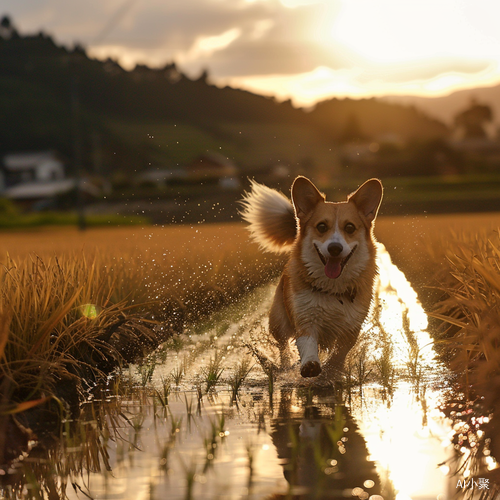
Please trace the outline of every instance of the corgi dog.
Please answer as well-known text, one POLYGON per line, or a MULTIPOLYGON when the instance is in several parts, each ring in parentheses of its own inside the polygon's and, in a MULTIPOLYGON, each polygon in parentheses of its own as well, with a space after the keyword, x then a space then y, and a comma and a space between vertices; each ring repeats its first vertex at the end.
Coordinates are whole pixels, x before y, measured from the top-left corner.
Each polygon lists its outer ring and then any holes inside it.
POLYGON ((343 202, 329 202, 308 178, 299 175, 291 186, 291 201, 282 193, 252 181, 251 190, 242 200, 242 217, 248 223, 253 238, 264 250, 290 253, 276 291, 269 316, 269 330, 279 346, 282 369, 290 366, 290 343, 294 341, 299 352, 302 377, 317 377, 323 370, 328 378, 342 371, 346 356, 356 342, 362 325, 369 311, 373 295, 374 282, 377 274, 375 238, 373 234, 374 223, 382 200, 383 188, 380 179, 369 179, 343 202), (329 355, 322 368, 319 357, 319 348, 328 350, 329 355))

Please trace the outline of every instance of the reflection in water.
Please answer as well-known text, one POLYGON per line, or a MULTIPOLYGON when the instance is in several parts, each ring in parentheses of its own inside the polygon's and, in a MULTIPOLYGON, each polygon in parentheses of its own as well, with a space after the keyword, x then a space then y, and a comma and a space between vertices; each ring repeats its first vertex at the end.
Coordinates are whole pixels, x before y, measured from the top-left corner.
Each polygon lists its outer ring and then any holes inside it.
MULTIPOLYGON (((378 257, 379 276, 376 293, 377 298, 376 305, 376 324, 375 329, 383 330, 389 334, 394 350, 393 363, 396 368, 408 368, 408 364, 414 362, 416 356, 419 365, 426 374, 435 377, 438 366, 433 348, 433 342, 427 330, 428 323, 427 316, 418 299, 417 295, 404 275, 392 262, 390 256, 383 245, 379 244, 378 257)), ((374 318, 370 318, 365 326, 365 330, 370 328, 374 318)))
POLYGON ((366 361, 373 373, 371 381, 365 385, 361 394, 352 399, 351 411, 365 439, 370 456, 376 463, 379 474, 391 482, 399 500, 410 498, 436 498, 447 493, 447 479, 437 465, 450 457, 450 451, 441 445, 449 441, 450 423, 438 408, 443 402, 442 390, 446 385, 445 370, 436 359, 431 339, 427 331, 427 317, 413 290, 402 272, 392 263, 389 255, 381 245, 379 255, 380 278, 377 287, 377 299, 372 318, 367 321, 360 344, 367 346, 372 358, 366 361), (384 362, 393 368, 393 378, 388 382, 384 374, 384 362), (384 356, 391 358, 389 364, 384 356), (383 401, 388 392, 389 397, 383 401))
POLYGON ((386 480, 385 485, 390 481, 393 489, 397 492, 397 499, 414 498, 434 498, 447 492, 447 479, 437 466, 450 457, 449 452, 440 444, 446 439, 450 430, 448 422, 435 407, 434 392, 428 391, 425 396, 427 408, 420 403, 412 392, 412 387, 407 383, 403 383, 395 391, 391 404, 382 404, 377 398, 377 389, 366 390, 364 400, 357 400, 351 410, 366 442, 370 458, 376 462, 379 475, 386 480), (428 414, 427 419, 423 419, 423 413, 427 410, 428 414))
POLYGON ((81 419, 64 427, 62 439, 48 445, 39 445, 35 452, 3 477, 0 493, 5 499, 31 496, 44 498, 155 499, 308 499, 357 498, 364 500, 448 499, 457 492, 452 481, 449 491, 444 467, 436 466, 448 458, 453 431, 439 409, 445 384, 445 371, 436 360, 427 328, 427 319, 414 291, 381 245, 379 256, 380 277, 375 306, 347 363, 342 392, 329 387, 318 387, 318 381, 301 379, 297 370, 281 374, 275 382, 273 395, 269 394, 266 375, 256 365, 235 405, 227 384, 236 362, 249 353, 245 343, 253 339, 273 358, 272 347, 266 343, 265 324, 274 289, 264 288, 212 320, 181 335, 151 361, 151 365, 121 376, 122 389, 109 391, 102 400, 86 403, 81 419), (221 359, 222 374, 214 394, 203 394, 210 360, 221 359))
MULTIPOLYGON (((366 322, 359 340, 347 361, 345 386, 350 413, 337 404, 337 413, 342 408, 342 418, 350 420, 347 429, 354 433, 355 457, 365 457, 353 464, 348 454, 342 457, 349 473, 342 480, 351 479, 334 493, 330 492, 332 498, 351 488, 357 488, 354 495, 363 498, 373 495, 381 495, 386 499, 396 496, 398 500, 413 498, 430 498, 443 500, 448 494, 448 480, 437 465, 450 457, 450 451, 441 444, 449 444, 450 423, 438 408, 443 401, 442 388, 446 386, 445 370, 436 359, 431 339, 427 331, 427 317, 414 291, 402 272, 394 265, 384 247, 380 244, 378 265, 380 271, 374 308, 366 322), (362 488, 365 481, 373 485, 371 490, 362 488), (378 476, 369 468, 375 464, 378 476)), ((313 486, 327 482, 321 475, 314 474, 315 445, 307 444, 302 447, 304 455, 294 466, 295 475, 285 467, 285 476, 290 483, 309 487, 308 491, 318 492, 313 486)), ((294 424, 296 439, 307 443, 308 428, 319 437, 323 446, 332 445, 324 428, 336 428, 335 420, 325 423, 314 410, 324 415, 324 411, 313 406, 301 416, 302 422, 294 424)), ((277 423, 273 428, 273 441, 277 446, 279 456, 291 460, 292 453, 282 446, 287 434, 277 423)), ((279 412, 294 416, 292 411, 282 411, 283 391, 279 412)), ((319 498, 330 498, 325 492, 321 491, 319 498)))
POLYGON ((373 461, 369 460, 365 442, 355 422, 345 407, 336 403, 331 390, 314 389, 282 390, 280 394, 278 415, 271 420, 271 436, 284 470, 284 475, 290 486, 287 498, 302 499, 310 498, 325 499, 339 499, 347 497, 356 497, 362 500, 366 500, 372 495, 381 495, 381 485, 373 461))

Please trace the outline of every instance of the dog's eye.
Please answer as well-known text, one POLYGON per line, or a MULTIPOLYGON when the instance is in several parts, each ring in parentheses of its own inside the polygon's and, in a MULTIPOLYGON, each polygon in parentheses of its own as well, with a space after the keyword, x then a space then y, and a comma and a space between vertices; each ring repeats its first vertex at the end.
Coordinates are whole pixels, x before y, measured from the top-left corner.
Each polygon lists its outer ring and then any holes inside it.
POLYGON ((316 227, 319 232, 321 233, 325 233, 328 229, 327 225, 324 223, 319 223, 316 227))
POLYGON ((345 232, 349 234, 353 234, 356 229, 356 227, 351 223, 347 223, 344 228, 345 232))

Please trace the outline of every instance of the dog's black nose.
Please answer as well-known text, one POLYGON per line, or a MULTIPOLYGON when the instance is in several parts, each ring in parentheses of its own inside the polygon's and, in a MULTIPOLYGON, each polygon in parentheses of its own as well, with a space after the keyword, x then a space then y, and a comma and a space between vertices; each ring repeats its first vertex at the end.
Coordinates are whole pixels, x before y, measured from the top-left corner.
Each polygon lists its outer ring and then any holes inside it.
POLYGON ((343 247, 340 243, 334 242, 335 243, 330 243, 328 246, 328 251, 331 256, 336 257, 343 251, 343 247))

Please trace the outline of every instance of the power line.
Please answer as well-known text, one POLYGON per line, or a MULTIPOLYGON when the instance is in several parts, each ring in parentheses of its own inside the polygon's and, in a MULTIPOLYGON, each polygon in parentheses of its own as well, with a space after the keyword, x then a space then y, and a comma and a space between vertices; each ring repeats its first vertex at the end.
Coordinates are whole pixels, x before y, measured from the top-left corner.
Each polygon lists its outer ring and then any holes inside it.
POLYGON ((126 0, 116 11, 98 34, 90 44, 96 44, 102 42, 132 7, 137 0, 126 0))

